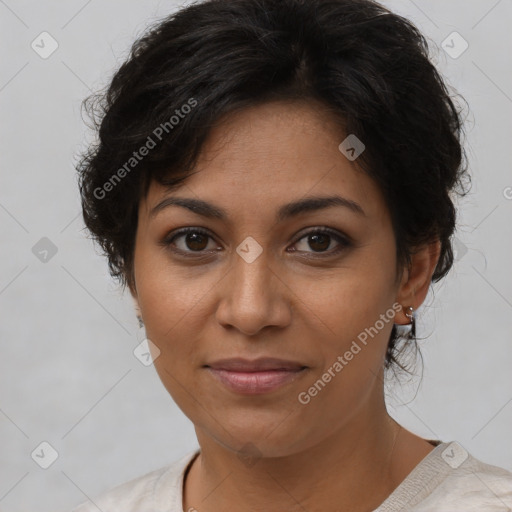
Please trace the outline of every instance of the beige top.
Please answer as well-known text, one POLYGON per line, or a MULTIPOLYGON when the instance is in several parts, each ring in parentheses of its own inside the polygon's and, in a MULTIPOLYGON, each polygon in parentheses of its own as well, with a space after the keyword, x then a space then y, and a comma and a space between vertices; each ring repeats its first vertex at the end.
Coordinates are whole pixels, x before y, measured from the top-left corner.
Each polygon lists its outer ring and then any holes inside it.
MULTIPOLYGON (((512 511, 512 472, 486 464, 474 458, 458 442, 441 443, 422 460, 395 490, 374 512, 501 512, 512 511)), ((184 474, 200 451, 196 449, 171 465, 164 467, 125 483, 99 496, 94 502, 88 501, 75 508, 73 512, 117 512, 184 512, 182 506, 184 474)))

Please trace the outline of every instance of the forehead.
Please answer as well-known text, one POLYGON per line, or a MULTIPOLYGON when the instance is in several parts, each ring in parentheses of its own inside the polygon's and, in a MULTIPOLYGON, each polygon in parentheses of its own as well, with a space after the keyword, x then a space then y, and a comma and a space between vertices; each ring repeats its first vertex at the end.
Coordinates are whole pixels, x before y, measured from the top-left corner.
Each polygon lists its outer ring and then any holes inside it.
POLYGON ((183 184, 169 192, 163 185, 152 181, 146 201, 146 213, 163 198, 175 195, 205 198, 212 202, 237 209, 238 214, 258 215, 262 213, 262 208, 271 207, 307 196, 339 194, 358 203, 364 203, 370 215, 383 215, 381 209, 385 207, 380 191, 372 179, 339 150, 339 145, 347 137, 338 121, 319 103, 291 102, 272 102, 248 108, 226 116, 215 125, 205 142, 192 173, 183 184))

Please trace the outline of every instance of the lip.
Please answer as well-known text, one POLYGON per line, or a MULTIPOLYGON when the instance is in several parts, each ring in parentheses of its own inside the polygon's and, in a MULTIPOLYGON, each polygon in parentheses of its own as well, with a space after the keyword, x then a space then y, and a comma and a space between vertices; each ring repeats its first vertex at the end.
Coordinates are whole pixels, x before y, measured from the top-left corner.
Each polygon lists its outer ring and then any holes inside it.
POLYGON ((274 391, 302 375, 307 367, 297 362, 287 360, 272 358, 262 358, 254 360, 248 360, 239 358, 220 360, 204 366, 214 377, 229 389, 237 393, 251 395, 268 393, 274 391))

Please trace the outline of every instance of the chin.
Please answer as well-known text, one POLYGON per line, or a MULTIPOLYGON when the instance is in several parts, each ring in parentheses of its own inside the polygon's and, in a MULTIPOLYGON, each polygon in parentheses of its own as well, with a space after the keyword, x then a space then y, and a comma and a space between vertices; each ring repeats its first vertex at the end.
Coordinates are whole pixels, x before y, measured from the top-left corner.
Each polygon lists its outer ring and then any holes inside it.
POLYGON ((207 432, 226 448, 236 453, 242 458, 246 457, 255 459, 263 457, 267 458, 288 456, 304 448, 306 444, 303 436, 307 433, 303 431, 305 424, 301 420, 302 429, 298 429, 297 418, 282 409, 281 414, 271 414, 267 411, 253 412, 240 411, 240 412, 222 416, 222 422, 211 424, 210 420, 208 427, 201 430, 207 432))

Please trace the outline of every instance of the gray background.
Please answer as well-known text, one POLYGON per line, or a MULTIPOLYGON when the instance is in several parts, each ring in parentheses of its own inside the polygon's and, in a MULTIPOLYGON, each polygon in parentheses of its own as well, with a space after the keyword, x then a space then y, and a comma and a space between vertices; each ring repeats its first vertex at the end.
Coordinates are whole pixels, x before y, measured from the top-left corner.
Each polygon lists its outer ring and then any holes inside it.
MULTIPOLYGON (((130 295, 122 296, 109 276, 106 263, 83 231, 74 165, 76 153, 90 137, 80 117, 80 100, 104 84, 127 54, 131 42, 152 21, 177 9, 176 1, 45 1, 0 0, 1 56, 0 100, 1 116, 1 151, 0 219, 2 230, 0 290, 0 511, 69 511, 74 505, 120 483, 167 464, 196 447, 194 429, 163 388, 152 366, 145 367, 131 353, 141 340, 130 295), (60 46, 48 59, 42 59, 30 46, 42 31, 48 31, 60 46), (58 451, 58 459, 45 471, 32 459, 31 453, 45 440, 58 451), (31 250, 45 236, 57 247, 57 253, 43 262, 31 250)), ((512 470, 512 371, 512 275, 510 271, 512 203, 511 144, 512 139, 511 0, 455 0, 445 1, 397 0, 384 3, 412 20, 438 47, 432 58, 451 84, 468 100, 472 112, 467 121, 467 148, 473 180, 472 193, 462 201, 456 264, 449 276, 430 293, 420 313, 418 331, 428 337, 422 344, 425 363, 424 380, 389 387, 389 411, 408 428, 427 438, 459 441, 469 452, 487 462, 512 470), (447 54, 441 43, 455 30, 469 43, 469 48, 455 60, 447 54)))

